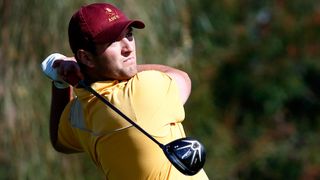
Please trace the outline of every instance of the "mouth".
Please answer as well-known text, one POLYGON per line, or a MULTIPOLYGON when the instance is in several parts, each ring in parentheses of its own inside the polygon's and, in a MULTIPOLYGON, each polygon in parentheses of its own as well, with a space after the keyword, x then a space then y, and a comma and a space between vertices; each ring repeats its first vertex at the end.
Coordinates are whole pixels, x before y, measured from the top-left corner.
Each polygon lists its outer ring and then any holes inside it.
POLYGON ((126 63, 134 61, 134 57, 130 57, 128 58, 127 58, 122 62, 126 63))

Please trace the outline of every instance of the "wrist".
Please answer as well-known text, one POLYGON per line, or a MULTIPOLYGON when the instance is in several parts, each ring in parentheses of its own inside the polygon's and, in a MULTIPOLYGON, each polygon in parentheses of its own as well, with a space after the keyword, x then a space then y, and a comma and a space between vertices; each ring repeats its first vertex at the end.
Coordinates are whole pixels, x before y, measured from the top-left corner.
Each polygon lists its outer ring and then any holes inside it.
POLYGON ((54 86, 59 89, 65 89, 69 87, 69 84, 65 83, 66 82, 56 81, 52 81, 53 83, 52 82, 53 86, 54 86))
POLYGON ((52 90, 56 93, 63 94, 67 94, 65 93, 70 94, 71 93, 72 95, 72 86, 69 86, 65 88, 60 88, 55 85, 57 83, 54 81, 52 81, 52 90))

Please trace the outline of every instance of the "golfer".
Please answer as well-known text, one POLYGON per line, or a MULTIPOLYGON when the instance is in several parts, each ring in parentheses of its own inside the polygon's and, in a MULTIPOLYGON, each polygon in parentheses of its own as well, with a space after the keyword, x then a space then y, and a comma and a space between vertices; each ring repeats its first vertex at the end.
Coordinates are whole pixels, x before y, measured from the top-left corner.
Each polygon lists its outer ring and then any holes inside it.
POLYGON ((42 63, 42 69, 47 76, 53 80, 50 122, 50 132, 52 145, 58 151, 64 153, 72 153, 83 152, 87 153, 95 164, 104 174, 107 180, 141 180, 148 179, 152 180, 159 179, 182 180, 193 179, 202 180, 209 179, 202 169, 195 176, 187 176, 178 171, 169 161, 164 154, 161 148, 146 136, 105 105, 93 95, 76 84, 83 78, 95 90, 160 142, 166 144, 176 139, 186 136, 182 125, 185 115, 183 106, 190 94, 191 88, 191 81, 185 72, 167 66, 151 64, 137 65, 135 41, 133 34, 133 29, 141 29, 145 27, 142 21, 128 19, 120 10, 111 4, 103 3, 96 3, 83 6, 73 15, 70 21, 68 30, 70 46, 74 54, 74 58, 55 53, 47 57, 42 63))

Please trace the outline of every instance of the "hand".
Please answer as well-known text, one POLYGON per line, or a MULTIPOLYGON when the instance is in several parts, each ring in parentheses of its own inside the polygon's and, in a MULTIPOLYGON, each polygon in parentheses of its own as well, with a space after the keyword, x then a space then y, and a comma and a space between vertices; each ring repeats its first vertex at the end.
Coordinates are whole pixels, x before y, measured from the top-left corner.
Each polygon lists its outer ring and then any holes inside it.
POLYGON ((79 66, 74 57, 66 57, 64 58, 55 60, 52 66, 53 68, 57 69, 57 72, 58 74, 64 81, 73 86, 76 86, 80 80, 81 80, 84 78, 79 66))
POLYGON ((62 89, 69 87, 69 84, 76 86, 77 85, 79 80, 80 80, 84 77, 81 73, 80 68, 76 61, 73 57, 67 57, 63 55, 58 53, 55 53, 50 55, 41 63, 42 70, 47 77, 54 81, 54 84, 57 88, 62 89))

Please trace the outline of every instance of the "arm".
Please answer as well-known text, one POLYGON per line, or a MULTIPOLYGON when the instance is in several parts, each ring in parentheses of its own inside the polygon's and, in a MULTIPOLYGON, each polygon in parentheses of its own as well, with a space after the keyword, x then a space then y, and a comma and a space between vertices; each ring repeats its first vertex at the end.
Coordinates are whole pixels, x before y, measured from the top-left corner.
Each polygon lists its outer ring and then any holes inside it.
POLYGON ((156 64, 141 64, 143 65, 138 65, 138 72, 144 71, 147 70, 156 70, 165 73, 173 79, 175 80, 178 86, 180 92, 180 96, 183 104, 185 104, 185 103, 189 97, 191 92, 191 81, 187 73, 182 71, 168 66, 156 64))
POLYGON ((58 137, 58 130, 60 118, 64 109, 68 103, 72 98, 72 88, 70 87, 63 89, 61 89, 57 88, 53 83, 52 86, 52 95, 51 102, 50 121, 50 130, 49 128, 50 134, 50 138, 52 145, 56 151, 67 153, 67 150, 60 146, 59 145, 57 141, 58 137))
POLYGON ((72 94, 72 88, 69 84, 73 85, 77 85, 78 82, 82 77, 79 66, 73 57, 67 57, 61 54, 55 53, 49 56, 42 62, 41 66, 43 71, 46 76, 53 80, 52 87, 51 109, 50 114, 50 138, 52 145, 54 149, 60 152, 68 153, 73 152, 59 145, 58 140, 58 131, 60 118, 66 106, 73 97, 72 94))

